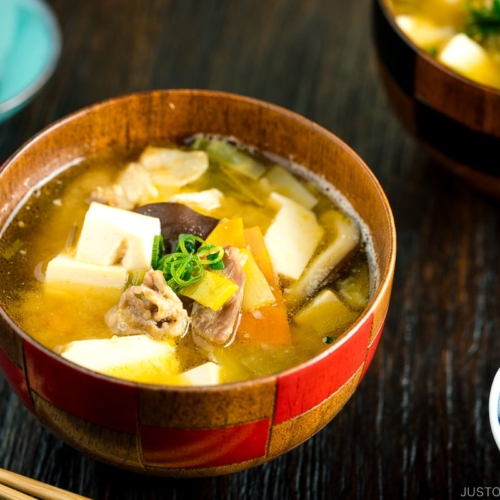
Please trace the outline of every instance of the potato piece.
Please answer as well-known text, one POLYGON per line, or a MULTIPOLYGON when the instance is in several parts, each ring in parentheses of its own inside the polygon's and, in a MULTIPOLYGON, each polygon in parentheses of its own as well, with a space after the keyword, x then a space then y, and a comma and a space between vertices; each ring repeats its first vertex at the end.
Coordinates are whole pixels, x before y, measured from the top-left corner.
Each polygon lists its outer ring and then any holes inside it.
POLYGON ((355 320, 359 313, 350 311, 331 290, 323 290, 310 302, 293 317, 293 322, 302 327, 307 327, 308 331, 315 335, 321 336, 334 333, 335 334, 341 333, 349 324, 355 320))

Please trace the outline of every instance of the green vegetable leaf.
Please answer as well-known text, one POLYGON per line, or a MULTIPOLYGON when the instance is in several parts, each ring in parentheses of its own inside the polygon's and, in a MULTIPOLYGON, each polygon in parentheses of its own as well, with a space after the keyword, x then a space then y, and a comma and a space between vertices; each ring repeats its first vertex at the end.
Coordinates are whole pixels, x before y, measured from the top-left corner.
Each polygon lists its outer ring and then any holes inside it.
POLYGON ((470 37, 479 42, 481 42, 485 39, 492 36, 498 36, 500 33, 500 0, 467 0, 467 7, 469 15, 465 28, 465 33, 470 37))

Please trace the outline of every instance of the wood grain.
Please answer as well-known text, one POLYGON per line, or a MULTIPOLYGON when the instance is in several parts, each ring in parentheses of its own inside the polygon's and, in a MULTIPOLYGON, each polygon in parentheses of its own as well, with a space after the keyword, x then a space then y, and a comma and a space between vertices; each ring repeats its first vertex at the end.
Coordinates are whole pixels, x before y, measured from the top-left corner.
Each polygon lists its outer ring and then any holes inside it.
POLYGON ((316 436, 289 453, 265 465, 229 476, 195 480, 149 478, 123 472, 90 460, 46 432, 0 378, 0 466, 94 499, 228 499, 261 500, 274 499, 457 498, 466 488, 499 486, 500 452, 493 441, 488 421, 488 392, 500 360, 500 208, 497 202, 484 198, 438 168, 396 121, 376 74, 370 38, 370 0, 270 0, 263 2, 220 0, 213 2, 158 0, 129 1, 109 0, 78 2, 50 0, 62 25, 64 44, 62 58, 53 78, 29 107, 0 127, 0 164, 35 132, 58 118, 84 106, 118 94, 144 89, 192 87, 224 90, 261 98, 301 113, 337 134, 357 151, 377 175, 393 207, 398 233, 398 258, 391 305, 378 351, 359 389, 337 417, 316 436))

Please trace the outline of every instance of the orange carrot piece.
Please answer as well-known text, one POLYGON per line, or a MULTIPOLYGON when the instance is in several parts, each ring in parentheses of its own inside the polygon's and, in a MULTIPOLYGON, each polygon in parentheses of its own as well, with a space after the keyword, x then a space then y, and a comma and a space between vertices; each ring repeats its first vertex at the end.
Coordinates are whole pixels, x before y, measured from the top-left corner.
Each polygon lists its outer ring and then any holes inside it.
POLYGON ((255 226, 255 227, 244 229, 243 233, 246 244, 252 253, 257 264, 261 270, 271 287, 278 288, 278 281, 269 255, 265 243, 261 230, 259 226, 255 226))
POLYGON ((233 246, 239 248, 245 247, 245 240, 243 234, 243 222, 242 218, 238 218, 234 219, 231 219, 221 222, 217 225, 206 239, 206 243, 221 246, 233 246))
POLYGON ((266 278, 276 299, 276 303, 272 305, 263 307, 255 311, 243 313, 237 333, 237 337, 244 342, 253 343, 262 343, 274 345, 291 345, 292 342, 286 308, 282 296, 279 286, 278 280, 273 268, 264 240, 262 233, 259 227, 244 229, 244 235, 247 246, 251 251, 257 264, 266 278))
POLYGON ((264 306, 256 311, 243 313, 237 333, 237 338, 246 343, 276 345, 291 345, 291 335, 286 311, 286 307, 280 307, 279 303, 272 306, 264 306), (258 314, 258 317, 254 316, 258 314))

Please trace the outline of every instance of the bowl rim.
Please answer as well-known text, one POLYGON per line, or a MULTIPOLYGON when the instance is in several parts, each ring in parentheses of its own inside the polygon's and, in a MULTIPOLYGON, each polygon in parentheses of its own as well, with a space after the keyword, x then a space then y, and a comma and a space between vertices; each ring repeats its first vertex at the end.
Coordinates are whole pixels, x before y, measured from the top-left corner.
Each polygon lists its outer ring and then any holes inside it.
MULTIPOLYGON (((350 339, 365 323, 374 312, 391 288, 395 269, 396 255, 396 232, 393 214, 387 197, 379 182, 369 167, 354 150, 335 134, 304 116, 280 106, 258 99, 238 94, 215 90, 178 88, 179 89, 159 89, 128 93, 109 98, 82 108, 69 114, 50 124, 29 139, 14 152, 0 168, 0 180, 4 171, 8 170, 15 160, 34 144, 53 131, 82 116, 114 104, 119 101, 133 100, 142 95, 165 94, 195 96, 212 99, 221 98, 238 102, 245 102, 253 106, 267 108, 292 120, 300 122, 322 134, 346 151, 364 172, 370 181, 382 203, 388 224, 389 255, 387 269, 383 275, 379 275, 378 283, 366 308, 345 333, 341 339, 306 361, 279 372, 246 380, 213 385, 185 386, 136 382, 104 375, 69 361, 59 355, 36 340, 20 328, 7 313, 0 302, 0 314, 9 327, 24 340, 42 350, 52 358, 73 369, 118 385, 146 389, 150 391, 203 392, 213 392, 275 381, 279 377, 285 376, 314 364, 338 349, 350 339)), ((32 190, 36 189, 37 185, 31 188, 12 210, 10 216, 25 202, 32 190)), ((0 230, 0 238, 11 221, 11 216, 8 221, 0 230)), ((371 235, 373 228, 368 228, 371 235)), ((375 254, 375 261, 380 258, 375 254)), ((382 321, 380 329, 384 328, 382 321)))
POLYGON ((388 5, 393 0, 374 0, 380 7, 385 17, 388 21, 393 29, 406 44, 428 63, 436 69, 461 82, 462 84, 470 86, 484 92, 489 92, 500 96, 500 89, 477 82, 464 76, 457 72, 453 71, 421 48, 416 45, 401 29, 395 21, 395 16, 388 5))
POLYGON ((52 38, 52 51, 49 59, 43 71, 38 75, 34 81, 15 95, 4 101, 0 101, 0 117, 14 110, 28 101, 37 94, 46 83, 55 71, 62 49, 62 35, 60 27, 53 11, 45 0, 28 0, 39 9, 42 16, 49 29, 50 35, 52 38))

